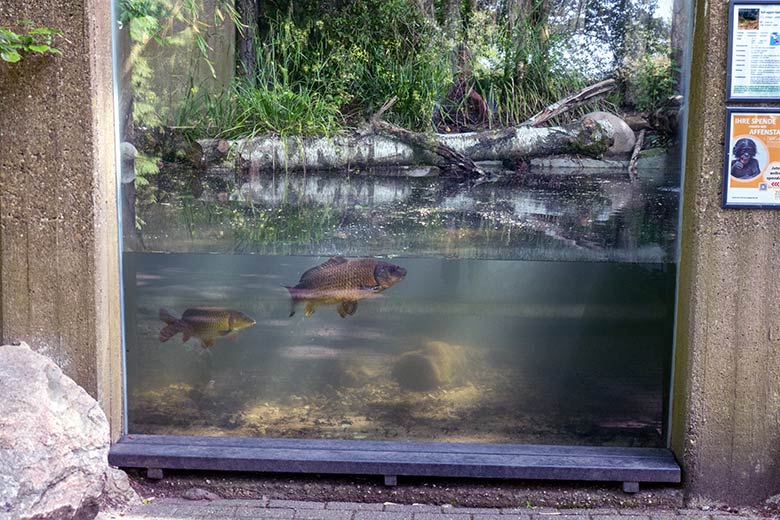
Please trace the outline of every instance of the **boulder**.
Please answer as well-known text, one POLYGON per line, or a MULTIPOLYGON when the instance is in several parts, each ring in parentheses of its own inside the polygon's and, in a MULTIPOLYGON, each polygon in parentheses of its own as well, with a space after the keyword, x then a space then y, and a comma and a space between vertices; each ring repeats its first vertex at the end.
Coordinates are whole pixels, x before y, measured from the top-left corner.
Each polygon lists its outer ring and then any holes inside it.
POLYGON ((630 126, 621 118, 611 113, 600 111, 596 111, 585 115, 582 119, 590 118, 596 121, 606 121, 612 126, 614 133, 613 137, 614 141, 605 154, 608 156, 612 155, 631 154, 636 143, 636 136, 630 126))
POLYGON ((98 403, 48 358, 34 352, 25 344, 0 346, 0 465, 0 509, 9 519, 92 518, 97 514, 100 504, 125 502, 136 498, 124 474, 108 466, 107 458, 110 441, 108 421, 98 403))
POLYGON ((407 352, 401 355, 393 367, 392 376, 402 389, 414 391, 429 391, 452 383, 461 378, 465 363, 462 348, 442 341, 430 341, 421 348, 407 352))

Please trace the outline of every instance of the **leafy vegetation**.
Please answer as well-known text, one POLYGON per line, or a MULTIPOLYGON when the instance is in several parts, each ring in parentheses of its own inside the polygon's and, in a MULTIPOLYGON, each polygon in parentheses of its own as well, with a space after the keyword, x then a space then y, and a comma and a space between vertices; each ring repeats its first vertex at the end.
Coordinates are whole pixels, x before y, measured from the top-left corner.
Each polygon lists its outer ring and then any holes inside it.
POLYGON ((677 87, 676 76, 676 71, 670 58, 664 55, 645 56, 640 63, 634 76, 633 85, 636 92, 634 103, 636 108, 641 111, 650 111, 656 109, 665 101, 674 94, 677 87))
POLYGON ((258 27, 244 25, 232 1, 216 0, 211 11, 198 0, 120 0, 120 19, 133 43, 124 67, 132 71, 133 115, 135 126, 148 127, 163 125, 184 128, 190 138, 223 136, 229 138, 266 133, 297 135, 328 135, 363 123, 394 95, 399 99, 384 117, 393 123, 418 131, 516 124, 573 91, 612 74, 623 81, 622 102, 633 102, 639 110, 650 106, 674 88, 674 70, 662 61, 668 59, 669 23, 655 17, 656 2, 633 0, 592 0, 577 4, 539 0, 520 2, 515 0, 446 2, 427 0, 366 0, 326 3, 310 1, 240 0, 259 9, 258 27), (236 75, 227 86, 215 80, 215 56, 210 41, 228 22, 242 35, 251 33, 255 37, 251 67, 241 63, 243 56, 236 52, 236 75), (201 61, 208 66, 210 79, 195 73, 177 86, 178 92, 163 92, 155 86, 155 75, 160 68, 160 47, 196 48, 201 61), (479 117, 473 117, 475 99, 481 103, 479 117))
POLYGON ((7 62, 14 63, 20 61, 24 53, 51 54, 63 54, 60 50, 54 47, 54 38, 63 36, 60 30, 44 27, 35 27, 32 21, 26 20, 22 23, 24 27, 22 31, 18 33, 8 28, 0 27, 0 59, 7 62))

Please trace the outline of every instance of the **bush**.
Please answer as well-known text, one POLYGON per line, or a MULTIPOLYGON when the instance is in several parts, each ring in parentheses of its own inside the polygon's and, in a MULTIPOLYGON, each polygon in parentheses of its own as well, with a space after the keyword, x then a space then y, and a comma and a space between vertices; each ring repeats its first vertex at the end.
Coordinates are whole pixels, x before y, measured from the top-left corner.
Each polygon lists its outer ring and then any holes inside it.
POLYGON ((645 56, 642 60, 634 73, 629 79, 629 90, 631 91, 635 108, 641 111, 651 111, 657 108, 666 100, 675 93, 676 85, 673 63, 668 56, 655 55, 657 56, 645 56))

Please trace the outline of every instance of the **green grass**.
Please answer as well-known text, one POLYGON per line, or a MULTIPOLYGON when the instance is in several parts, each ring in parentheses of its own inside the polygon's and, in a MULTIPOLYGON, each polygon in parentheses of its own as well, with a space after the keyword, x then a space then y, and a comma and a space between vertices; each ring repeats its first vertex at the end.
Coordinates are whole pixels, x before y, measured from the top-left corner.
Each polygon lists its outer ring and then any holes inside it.
MULTIPOLYGON (((191 138, 208 137, 234 138, 264 134, 293 135, 333 135, 345 129, 361 127, 390 97, 398 100, 383 117, 391 122, 415 131, 432 129, 432 118, 438 104, 463 103, 467 100, 445 100, 457 77, 452 60, 456 42, 446 40, 440 29, 414 9, 411 0, 367 0, 346 4, 324 19, 287 13, 268 20, 270 29, 262 40, 256 42, 257 77, 238 79, 224 91, 213 93, 193 86, 178 112, 177 125, 187 128, 191 138), (358 26, 365 30, 353 31, 358 26)), ((467 87, 476 90, 488 102, 494 123, 503 126, 516 125, 556 101, 584 86, 587 80, 580 74, 561 68, 562 57, 553 54, 557 37, 537 27, 519 26, 509 35, 494 25, 474 35, 473 67, 483 53, 489 54, 494 66, 485 70, 478 67, 467 75, 467 87)))

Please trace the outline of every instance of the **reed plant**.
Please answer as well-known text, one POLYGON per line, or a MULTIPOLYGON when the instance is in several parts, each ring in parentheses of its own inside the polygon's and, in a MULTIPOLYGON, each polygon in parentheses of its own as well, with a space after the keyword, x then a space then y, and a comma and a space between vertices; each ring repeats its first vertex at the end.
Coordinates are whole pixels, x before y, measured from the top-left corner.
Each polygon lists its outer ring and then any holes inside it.
POLYGON ((535 24, 524 18, 511 28, 500 27, 490 31, 485 31, 480 35, 481 41, 475 38, 475 61, 487 61, 481 54, 490 55, 491 67, 474 67, 474 87, 488 102, 493 112, 493 121, 502 126, 517 125, 556 101, 585 86, 589 80, 585 75, 566 66, 562 52, 564 36, 558 33, 549 33, 546 24, 535 24))
MULTIPOLYGON (((257 72, 253 77, 239 76, 225 91, 213 93, 193 85, 179 110, 177 124, 186 128, 192 137, 214 137, 235 138, 270 133, 282 135, 332 135, 346 128, 361 127, 390 97, 398 100, 383 117, 391 122, 415 131, 431 130, 434 110, 445 98, 462 71, 454 66, 453 56, 459 44, 432 20, 427 18, 412 0, 364 0, 329 8, 329 16, 321 17, 316 9, 304 13, 280 12, 269 16, 266 34, 255 43, 257 72)), ((467 90, 476 89, 488 103, 494 123, 505 126, 518 124, 543 108, 586 84, 585 76, 561 67, 562 56, 555 51, 561 37, 548 34, 544 24, 535 26, 522 20, 510 30, 495 24, 476 27, 468 37, 474 62, 485 61, 481 53, 490 51, 491 67, 476 67, 467 77, 467 90)))

